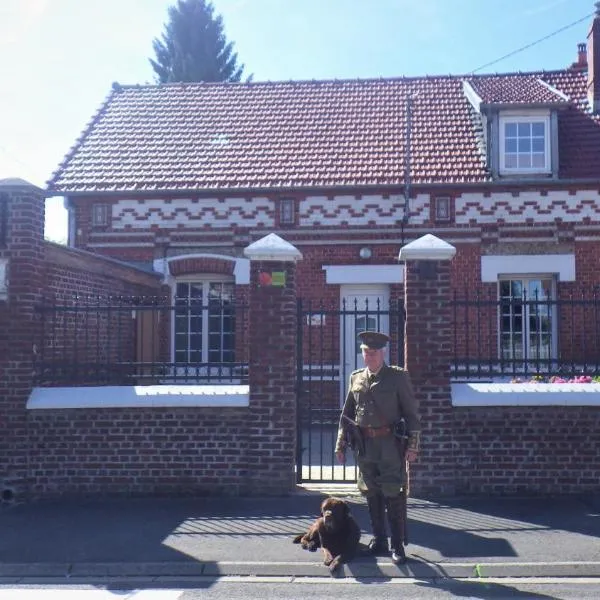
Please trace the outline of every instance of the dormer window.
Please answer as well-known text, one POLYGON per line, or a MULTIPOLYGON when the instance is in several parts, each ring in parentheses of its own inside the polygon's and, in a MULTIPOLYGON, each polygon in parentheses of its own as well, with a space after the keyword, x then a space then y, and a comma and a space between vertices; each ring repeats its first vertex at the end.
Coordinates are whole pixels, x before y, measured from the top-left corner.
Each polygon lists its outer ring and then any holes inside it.
POLYGON ((500 116, 500 174, 535 174, 551 172, 550 146, 550 121, 549 116, 536 117, 532 116, 500 116))

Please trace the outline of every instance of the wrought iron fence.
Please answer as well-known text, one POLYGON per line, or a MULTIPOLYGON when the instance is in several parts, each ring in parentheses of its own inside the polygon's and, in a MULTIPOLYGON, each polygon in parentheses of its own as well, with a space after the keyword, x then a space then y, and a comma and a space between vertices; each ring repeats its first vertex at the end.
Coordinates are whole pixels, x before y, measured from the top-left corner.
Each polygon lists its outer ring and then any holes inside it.
POLYGON ((495 292, 455 294, 452 303, 453 327, 453 358, 451 367, 454 380, 498 380, 527 379, 535 375, 547 380, 550 376, 571 377, 581 375, 600 376, 600 294, 597 289, 552 297, 538 294, 499 298, 495 292))
POLYGON ((197 298, 172 298, 141 296, 89 296, 75 295, 69 298, 46 300, 37 310, 40 321, 40 338, 35 348, 35 383, 39 386, 188 384, 211 383, 246 383, 248 379, 247 306, 230 302, 197 298))

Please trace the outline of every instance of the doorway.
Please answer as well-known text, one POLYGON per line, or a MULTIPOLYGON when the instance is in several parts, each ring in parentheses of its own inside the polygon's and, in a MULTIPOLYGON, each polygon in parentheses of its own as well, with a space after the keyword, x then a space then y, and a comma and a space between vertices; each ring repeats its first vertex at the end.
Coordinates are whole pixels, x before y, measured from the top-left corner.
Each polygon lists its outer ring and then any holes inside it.
MULTIPOLYGON (((389 308, 389 285, 341 285, 340 290, 341 300, 340 298, 341 320, 340 327, 342 355, 340 379, 340 406, 343 403, 350 374, 355 370, 364 366, 359 342, 357 338, 358 333, 365 330, 378 331, 390 334, 389 308)), ((385 347, 385 360, 389 363, 389 347, 385 347)))

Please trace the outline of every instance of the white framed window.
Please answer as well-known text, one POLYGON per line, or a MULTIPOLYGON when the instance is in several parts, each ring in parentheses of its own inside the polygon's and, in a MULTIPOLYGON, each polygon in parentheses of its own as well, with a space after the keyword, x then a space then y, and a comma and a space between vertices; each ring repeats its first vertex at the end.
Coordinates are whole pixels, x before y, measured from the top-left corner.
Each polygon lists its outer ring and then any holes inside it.
POLYGON ((500 135, 500 174, 508 174, 549 173, 551 169, 550 150, 550 121, 549 116, 501 116, 499 121, 500 135))
POLYGON ((235 362, 235 322, 234 283, 231 279, 220 279, 214 276, 209 279, 180 280, 175 284, 173 346, 173 358, 175 365, 194 372, 200 369, 202 373, 214 375, 222 372, 225 366, 235 362))
POLYGON ((101 226, 109 226, 110 207, 108 204, 100 203, 94 203, 92 206, 92 226, 96 227, 101 226))
POLYGON ((500 355, 503 360, 514 361, 517 368, 521 362, 539 362, 541 370, 550 369, 550 362, 557 357, 557 313, 555 279, 551 275, 533 276, 508 276, 501 278, 498 282, 499 312, 499 345, 500 355))

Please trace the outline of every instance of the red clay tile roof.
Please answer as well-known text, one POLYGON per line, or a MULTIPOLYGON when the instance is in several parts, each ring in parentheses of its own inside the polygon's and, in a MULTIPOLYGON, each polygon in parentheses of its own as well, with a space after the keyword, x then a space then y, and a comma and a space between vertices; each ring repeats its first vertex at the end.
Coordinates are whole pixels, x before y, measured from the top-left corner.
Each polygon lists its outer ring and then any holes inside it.
POLYGON ((536 75, 528 75, 508 74, 510 75, 471 77, 467 81, 485 104, 565 104, 568 100, 565 95, 554 89, 536 75))
POLYGON ((558 120, 559 130, 559 177, 576 179, 581 178, 600 179, 600 114, 591 115, 587 99, 587 73, 581 71, 577 74, 571 72, 559 71, 548 75, 545 79, 548 83, 565 93, 571 100, 571 105, 568 110, 560 111, 558 120))
MULTIPOLYGON (((114 90, 48 183, 49 191, 57 193, 124 191, 270 189, 305 187, 376 186, 403 184, 404 170, 407 96, 413 95, 411 178, 413 183, 473 183, 491 181, 481 146, 481 120, 463 92, 463 76, 334 81, 168 84, 153 86, 127 86, 114 90)), ((556 94, 535 80, 541 79, 572 99, 569 107, 559 112, 560 177, 598 177, 600 173, 600 132, 598 117, 587 112, 585 72, 561 71, 505 76, 469 76, 468 81, 486 98, 516 99, 522 101, 558 101, 556 94)))

